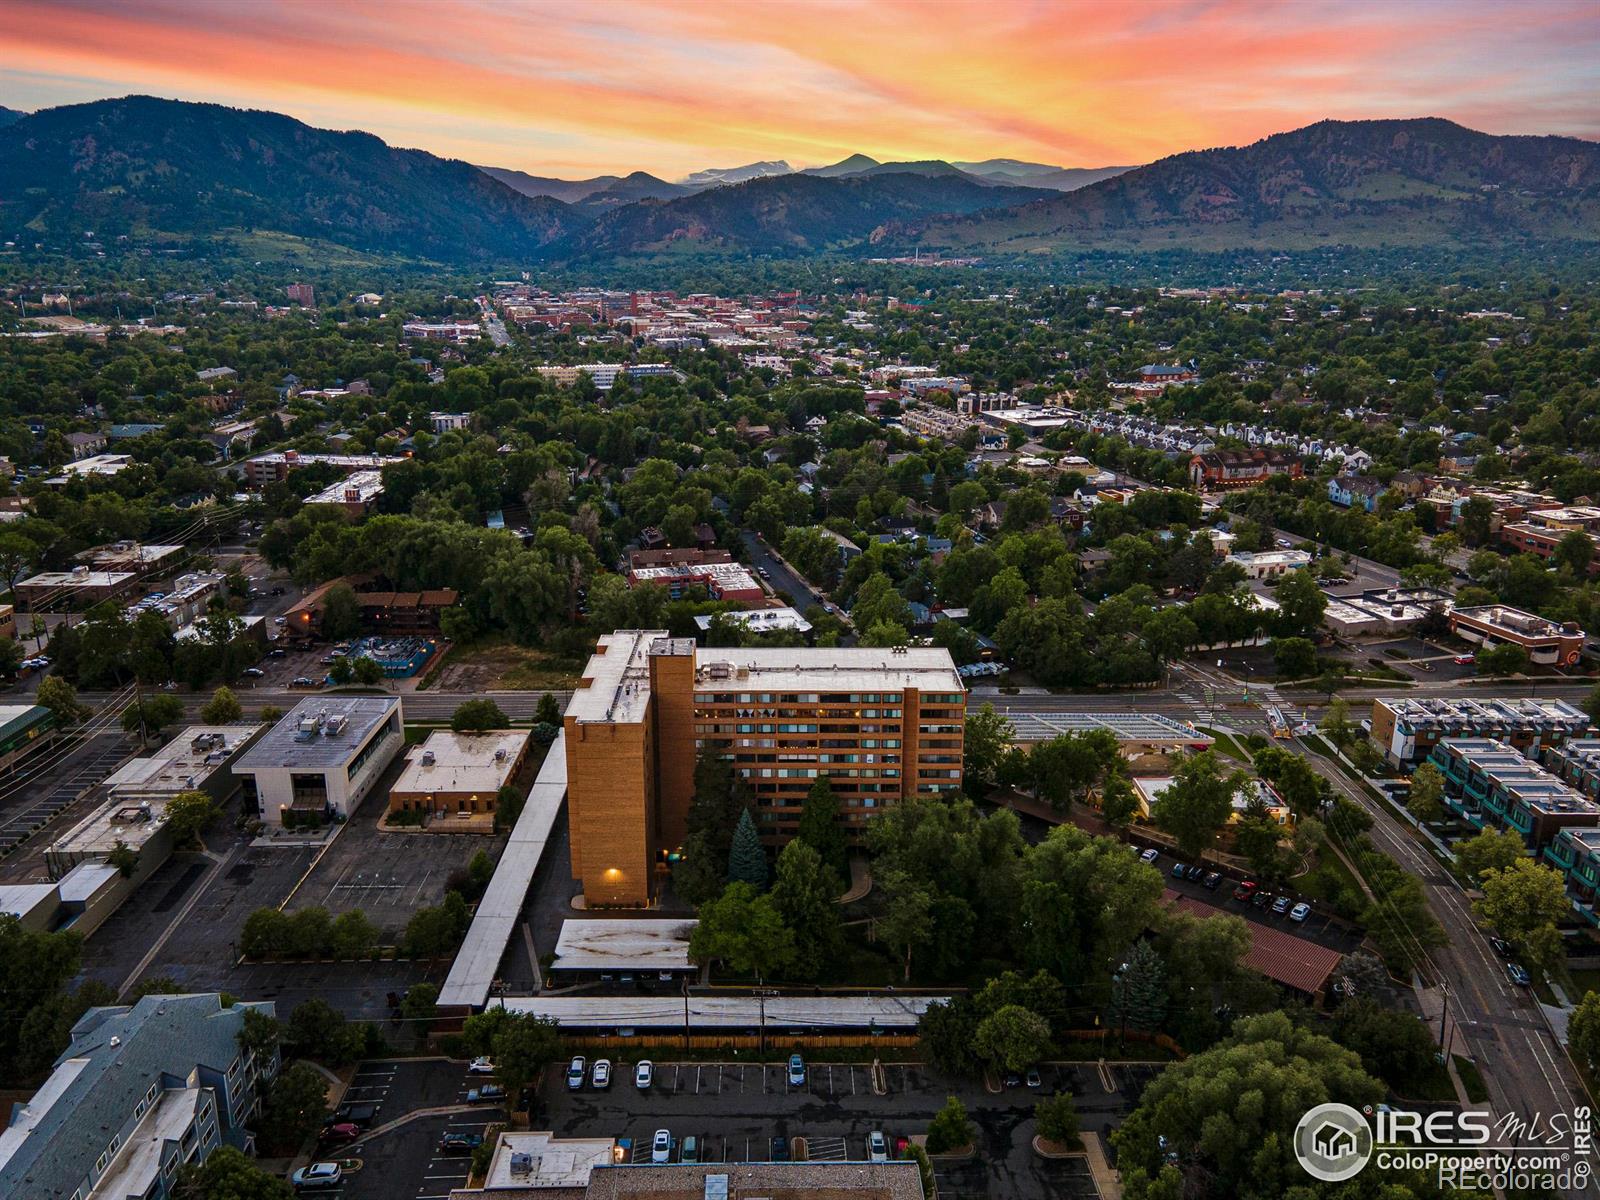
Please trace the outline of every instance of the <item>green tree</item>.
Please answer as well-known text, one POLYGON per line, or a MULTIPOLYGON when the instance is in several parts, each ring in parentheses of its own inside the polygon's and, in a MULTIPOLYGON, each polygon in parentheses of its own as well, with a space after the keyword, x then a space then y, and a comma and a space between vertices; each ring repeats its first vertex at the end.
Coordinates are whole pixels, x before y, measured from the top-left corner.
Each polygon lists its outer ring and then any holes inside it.
POLYGON ((952 1095, 930 1123, 926 1138, 926 1146, 928 1154, 937 1155, 959 1150, 972 1144, 975 1137, 975 1128, 959 1098, 952 1095))
POLYGON ((974 1075, 980 1066, 974 1047, 974 1039, 981 1016, 971 998, 962 994, 930 1004, 918 1022, 917 1030, 920 1045, 931 1063, 940 1070, 950 1075, 974 1075))
POLYGON ((118 839, 113 848, 107 855, 106 862, 118 871, 119 875, 125 879, 132 877, 138 868, 140 857, 139 850, 118 839))
POLYGON ((0 912, 0 997, 4 997, 8 1018, 0 1024, 0 1079, 15 1086, 24 1077, 46 1068, 66 1045, 68 1032, 83 1010, 75 1005, 66 988, 80 966, 81 936, 69 932, 51 933, 25 930, 16 915, 0 912))
POLYGON ((225 1145, 217 1148, 201 1161, 180 1166, 172 1191, 174 1200, 293 1200, 294 1193, 288 1182, 267 1172, 237 1148, 225 1145))
POLYGON ((1357 1054, 1279 1011, 1238 1020, 1230 1038, 1165 1069, 1143 1092, 1135 1110, 1112 1136, 1129 1200, 1178 1196, 1162 1178, 1168 1174, 1207 1179, 1207 1194, 1249 1200, 1277 1200, 1305 1187, 1306 1175, 1294 1156, 1292 1134, 1303 1113, 1320 1102, 1337 1101, 1359 1108, 1383 1100, 1384 1086, 1364 1071, 1357 1054), (1249 1103, 1243 1103, 1241 1080, 1248 1080, 1249 1103))
POLYGON ((803 804, 797 830, 797 839, 809 845, 820 857, 824 864, 838 874, 841 880, 848 877, 848 839, 839 819, 839 802, 826 775, 819 775, 812 785, 803 804))
POLYGON ((765 889, 768 881, 768 869, 766 856, 749 809, 744 809, 735 830, 729 854, 728 882, 744 882, 759 890, 765 889))
POLYGON ((183 701, 174 695, 162 693, 131 704, 123 714, 122 727, 127 733, 140 732, 141 736, 156 735, 163 728, 181 721, 185 715, 183 701))
POLYGON ((1310 639, 1302 637, 1275 638, 1271 644, 1276 672, 1280 676, 1291 679, 1304 678, 1315 674, 1317 670, 1317 658, 1315 645, 1310 639))
POLYGON ((1333 745, 1341 749, 1350 745, 1359 735, 1359 727, 1350 720, 1349 704, 1343 698, 1337 698, 1330 703, 1319 727, 1333 745))
POLYGON ((328 671, 328 676, 334 684, 342 686, 350 683, 354 679, 355 673, 353 661, 347 656, 340 656, 335 658, 328 671))
POLYGON ((171 833, 174 847, 188 847, 198 842, 201 834, 213 825, 220 815, 220 809, 209 794, 198 790, 181 792, 166 804, 164 819, 171 833))
POLYGON ((1384 1009, 1369 998, 1361 997, 1342 1004, 1335 1012, 1330 1029, 1334 1039, 1357 1053, 1367 1071, 1404 1094, 1416 1079, 1427 1074, 1435 1065, 1435 1044, 1432 1032, 1417 1016, 1409 1012, 1384 1009))
POLYGON ((1113 976, 1111 1017, 1116 1026, 1150 1032, 1160 1029, 1165 1022, 1168 1000, 1166 966, 1156 948, 1150 942, 1141 940, 1134 943, 1126 959, 1113 976))
POLYGON ((794 973, 799 980, 815 980, 837 962, 843 946, 836 900, 842 889, 839 878, 810 844, 797 838, 786 845, 778 856, 771 898, 784 924, 793 932, 795 947, 794 973))
POLYGON ((242 707, 234 691, 226 686, 220 686, 215 690, 211 699, 200 710, 201 721, 208 725, 228 725, 240 722, 243 717, 242 707))
POLYGON ((1139 798, 1135 788, 1125 771, 1115 770, 1108 774, 1101 791, 1100 813, 1103 819, 1114 828, 1127 828, 1139 811, 1139 798))
POLYGON ((273 1016, 255 1007, 244 1007, 242 1011, 242 1023, 236 1039, 243 1053, 265 1060, 278 1051, 283 1035, 281 1023, 273 1016))
POLYGON ((494 823, 496 832, 506 831, 514 827, 525 806, 527 796, 519 789, 509 784, 501 786, 496 795, 494 823))
POLYGON ((1040 1100, 1035 1107, 1036 1134, 1047 1141, 1062 1145, 1075 1147, 1081 1144, 1079 1116, 1071 1093, 1060 1093, 1040 1100))
POLYGON ((470 917, 464 900, 459 892, 449 891, 440 905, 416 910, 408 921, 402 941, 402 950, 407 957, 420 959, 437 958, 450 953, 459 945, 470 923, 470 917))
POLYGON ((86 718, 92 710, 78 701, 75 690, 67 681, 56 675, 50 675, 41 681, 35 696, 35 702, 51 711, 60 725, 71 726, 86 718))
POLYGON ((546 692, 540 698, 536 709, 535 722, 547 724, 560 728, 563 723, 563 714, 561 706, 554 693, 546 692))
POLYGON ((1051 1046, 1049 1022, 1022 1005, 1006 1005, 989 1014, 980 1021, 974 1034, 974 1048, 980 1057, 998 1070, 1020 1071, 1048 1056, 1051 1046))
POLYGON ((408 989, 400 1005, 400 1015, 404 1020, 418 1022, 431 1021, 437 1014, 437 999, 439 990, 436 985, 423 981, 412 984, 408 989))
POLYGON ((1589 535, 1584 531, 1573 529, 1564 534, 1557 544, 1551 556, 1553 562, 1575 576, 1581 577, 1586 576, 1594 555, 1594 544, 1589 535))
POLYGON ((461 733, 506 729, 510 727, 510 720, 495 701, 488 699, 477 699, 463 702, 455 710, 451 719, 451 727, 454 732, 461 733))
POLYGON ((772 897, 761 893, 750 883, 740 880, 731 882, 720 896, 701 907, 698 922, 691 937, 690 958, 697 963, 723 962, 736 973, 753 975, 760 981, 780 974, 791 966, 795 957, 795 934, 785 924, 772 897))
POLYGON ((1568 1043, 1571 1053, 1582 1069, 1592 1077, 1600 1072, 1600 994, 1588 989, 1570 1016, 1568 1024, 1568 1043))
POLYGON ((494 1060, 496 1077, 511 1097, 517 1097, 536 1077, 545 1064, 562 1057, 565 1053, 565 1045, 556 1019, 530 1014, 512 1014, 495 1030, 489 1052, 494 1060))
POLYGON ((1504 869, 1526 857, 1527 851, 1522 838, 1515 831, 1485 828, 1472 838, 1456 844, 1456 862, 1468 879, 1479 882, 1486 871, 1504 869))
POLYGON ((357 635, 360 631, 361 611, 359 602, 353 589, 346 584, 338 583, 329 588, 324 594, 321 602, 322 614, 319 629, 321 636, 331 641, 343 641, 357 635))
POLYGON ((1500 676, 1520 674, 1527 670, 1530 660, 1527 650, 1518 645, 1507 643, 1479 651, 1476 655, 1476 672, 1481 675, 1500 676))
POLYGON ((1418 765, 1411 778, 1411 789, 1407 801, 1408 810, 1420 821, 1438 821, 1444 814, 1443 798, 1444 790, 1444 776, 1430 761, 1418 765))
POLYGON ((1561 953, 1561 942, 1557 924, 1569 917, 1571 912, 1561 875, 1554 869, 1524 857, 1502 868, 1491 868, 1480 874, 1483 897, 1473 903, 1475 913, 1521 950, 1527 959, 1540 966, 1549 967, 1557 961, 1561 953))
POLYGON ((1007 717, 997 712, 992 703, 986 701, 977 711, 969 711, 965 719, 964 756, 964 775, 968 789, 980 789, 993 785, 1000 765, 1015 736, 1014 728, 1007 717))
POLYGON ((327 1114, 327 1085, 323 1076, 308 1063, 295 1063, 280 1072, 268 1091, 264 1102, 261 1130, 263 1140, 270 1146, 283 1152, 292 1152, 318 1132, 327 1114))
POLYGON ((341 914, 331 922, 328 935, 330 954, 337 959, 346 960, 366 958, 377 944, 378 929, 362 910, 354 909, 341 914))
POLYGON ((365 686, 371 687, 381 683, 386 676, 383 667, 375 660, 367 656, 361 656, 354 661, 353 672, 355 681, 365 686))
POLYGON ((1209 750, 1180 762, 1174 772, 1172 782, 1158 798, 1153 816, 1158 827, 1171 834, 1184 854, 1194 858, 1211 846, 1231 814, 1234 798, 1248 782, 1243 772, 1226 770, 1219 755, 1209 750))
POLYGON ((1292 571, 1278 582, 1274 597, 1280 607, 1275 622, 1278 635, 1287 638, 1309 638, 1320 629, 1327 604, 1327 598, 1310 569, 1292 571))
POLYGON ((255 910, 246 918, 240 933, 240 951, 246 957, 252 959, 269 959, 286 953, 288 949, 288 917, 276 908, 263 907, 255 910))

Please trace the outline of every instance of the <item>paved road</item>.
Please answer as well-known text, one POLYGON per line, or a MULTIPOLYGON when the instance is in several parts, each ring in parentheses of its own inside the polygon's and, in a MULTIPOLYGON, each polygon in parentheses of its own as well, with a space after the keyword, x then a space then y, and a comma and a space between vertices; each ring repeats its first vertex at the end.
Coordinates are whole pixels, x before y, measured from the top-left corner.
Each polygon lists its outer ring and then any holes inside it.
POLYGON ((827 602, 827 597, 815 588, 770 550, 766 543, 747 529, 741 535, 749 562, 754 567, 768 572, 770 587, 788 595, 794 607, 803 613, 814 605, 819 607, 827 602))
MULTIPOLYGON (((1302 747, 1306 759, 1342 794, 1373 817, 1373 842, 1421 882, 1428 902, 1448 941, 1430 957, 1442 976, 1449 996, 1449 1044, 1453 1052, 1469 1054, 1477 1063, 1489 1091, 1489 1107, 1498 1119, 1513 1115, 1531 1123, 1539 1113, 1547 1123, 1552 1115, 1591 1104, 1564 1052, 1548 1030, 1530 992, 1510 985, 1501 960, 1494 954, 1473 917, 1469 900, 1455 878, 1421 845, 1409 827, 1353 783, 1331 762, 1302 747)), ((1437 986, 1419 990, 1425 1013, 1431 1014, 1433 1029, 1439 1029, 1441 993, 1437 986)), ((1592 1180, 1582 1195, 1600 1195, 1592 1180)))

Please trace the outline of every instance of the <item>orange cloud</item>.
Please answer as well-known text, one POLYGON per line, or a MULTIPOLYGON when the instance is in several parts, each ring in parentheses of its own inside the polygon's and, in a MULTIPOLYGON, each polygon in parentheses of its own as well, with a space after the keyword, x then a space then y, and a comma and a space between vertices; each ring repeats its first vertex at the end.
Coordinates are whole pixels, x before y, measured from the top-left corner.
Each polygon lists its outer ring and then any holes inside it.
POLYGON ((1140 5, 979 0, 825 0, 711 5, 680 0, 613 0, 608 4, 353 2, 149 0, 135 8, 108 0, 11 0, 0 46, 11 73, 0 77, 0 101, 25 108, 139 90, 278 110, 324 126, 367 128, 394 143, 537 172, 571 175, 640 168, 672 176, 698 167, 780 156, 807 165, 861 151, 882 158, 1024 158, 1078 166, 1136 162, 1189 148, 1243 142, 1324 117, 1444 115, 1499 132, 1600 133, 1600 11, 1590 2, 1524 3, 1509 23, 1504 8, 1487 2, 1319 5, 1218 0, 1158 0, 1140 5))

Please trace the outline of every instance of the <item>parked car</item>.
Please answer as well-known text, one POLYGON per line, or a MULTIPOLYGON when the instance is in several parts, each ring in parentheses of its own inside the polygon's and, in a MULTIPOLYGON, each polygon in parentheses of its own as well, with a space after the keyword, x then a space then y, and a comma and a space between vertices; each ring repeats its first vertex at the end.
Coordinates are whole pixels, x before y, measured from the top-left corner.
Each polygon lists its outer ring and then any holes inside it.
POLYGON ((804 1086, 806 1079, 806 1071, 802 1056, 798 1054, 793 1054, 788 1058, 787 1073, 788 1084, 792 1087, 804 1086))
POLYGON ((1276 915, 1284 915, 1290 910, 1292 902, 1291 898, 1286 895, 1279 895, 1272 905, 1272 912, 1276 915))
POLYGON ((1273 901, 1274 898, 1271 892, 1262 892, 1258 891, 1250 897, 1250 902, 1255 908, 1262 909, 1266 909, 1273 901))
POLYGON ((635 1076, 635 1087, 642 1091, 649 1090, 653 1083, 653 1063, 649 1060, 642 1060, 636 1065, 635 1076))
POLYGON ((1502 957, 1507 959, 1511 958, 1513 951, 1512 946, 1505 940, 1497 936, 1491 936, 1487 939, 1493 950, 1502 957))
POLYGON ((337 1162, 316 1162, 293 1172, 290 1178, 291 1185, 297 1192, 330 1190, 339 1187, 342 1181, 342 1170, 337 1162))
POLYGON ((582 1056, 575 1056, 570 1060, 567 1076, 567 1086, 569 1090, 582 1090, 587 1074, 587 1060, 582 1056))
POLYGON ((1209 890, 1216 890, 1219 886, 1222 880, 1220 872, 1213 871, 1207 874, 1203 881, 1203 886, 1209 890))
POLYGON ((353 1141, 361 1135, 362 1131, 360 1126, 352 1122, 341 1122, 325 1126, 318 1135, 318 1145, 328 1147, 340 1145, 353 1141))
POLYGON ((1506 970, 1508 977, 1513 984, 1520 987, 1531 987, 1531 978, 1528 972, 1519 964, 1512 962, 1507 964, 1506 970))
POLYGON ((1192 881, 1200 881, 1206 874, 1206 870, 1202 865, 1194 864, 1187 869, 1187 878, 1192 881))
POLYGON ((352 1123, 363 1128, 369 1127, 376 1118, 377 1106, 371 1103, 351 1103, 340 1106, 327 1124, 352 1123))
POLYGON ((1149 848, 1140 853, 1139 857, 1144 863, 1152 865, 1158 861, 1159 857, 1159 852, 1153 848, 1149 848))
POLYGON ((875 1163, 888 1162, 888 1148, 885 1136, 880 1130, 872 1130, 867 1137, 867 1148, 869 1161, 875 1163))
POLYGON ((1037 1066, 1028 1068, 1025 1074, 1025 1083, 1028 1088, 1035 1089, 1042 1087, 1042 1076, 1037 1066))
POLYGON ((659 1129, 653 1134, 651 1154, 651 1162, 655 1164, 664 1164, 670 1161, 673 1142, 669 1131, 665 1129, 659 1129))
POLYGON ((774 1162, 786 1162, 790 1160, 790 1152, 788 1140, 784 1135, 776 1135, 771 1138, 770 1160, 774 1162))
POLYGON ((468 1066, 468 1073, 473 1074, 493 1075, 495 1069, 493 1061, 490 1057, 481 1056, 472 1059, 468 1066))
POLYGON ((467 1091, 466 1104, 477 1104, 500 1103, 506 1099, 506 1089, 498 1084, 485 1084, 467 1091))
POLYGON ((315 681, 309 677, 303 676, 295 676, 291 682, 291 686, 296 687, 312 687, 316 686, 315 681))
POLYGON ((279 648, 275 648, 269 651, 267 656, 270 657, 277 658, 286 657, 287 651, 281 647, 279 648))
POLYGON ((462 1156, 471 1154, 483 1143, 483 1137, 479 1134, 460 1132, 447 1132, 442 1137, 437 1151, 444 1156, 462 1156))
POLYGON ((1290 920, 1298 923, 1303 922, 1308 918, 1311 912, 1311 906, 1305 902, 1301 902, 1294 905, 1289 914, 1290 920))
POLYGON ((244 669, 241 673, 243 677, 250 678, 263 678, 266 674, 264 670, 254 667, 244 669))
POLYGON ((1005 1088, 1018 1088, 1023 1086, 1023 1078, 1020 1073, 1013 1071, 1007 1071, 1003 1077, 1003 1083, 1005 1088))
POLYGON ((686 1135, 682 1140, 679 1153, 679 1163, 692 1164, 699 1163, 699 1145, 697 1137, 693 1135, 686 1135))
POLYGON ((1456 665, 1472 665, 1476 663, 1475 654, 1471 653, 1465 653, 1454 656, 1452 660, 1456 665))
POLYGON ((1247 880, 1240 883, 1233 891, 1233 899, 1240 901, 1248 901, 1256 891, 1259 885, 1254 881, 1247 880))
POLYGON ((1170 872, 1172 878, 1181 880, 1187 878, 1187 869, 1186 865, 1180 862, 1173 865, 1170 872))
POLYGON ((601 1090, 609 1088, 611 1080, 611 1062, 607 1059, 595 1060, 592 1070, 592 1082, 594 1087, 601 1090))

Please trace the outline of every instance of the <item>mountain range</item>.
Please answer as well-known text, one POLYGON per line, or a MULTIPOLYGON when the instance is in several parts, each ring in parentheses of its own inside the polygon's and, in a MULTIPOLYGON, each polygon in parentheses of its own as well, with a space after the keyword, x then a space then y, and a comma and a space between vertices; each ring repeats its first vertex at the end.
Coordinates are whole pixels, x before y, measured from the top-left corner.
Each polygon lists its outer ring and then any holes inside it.
POLYGON ((1244 146, 1187 152, 1136 168, 1067 169, 1009 159, 884 163, 863 155, 797 172, 782 160, 699 172, 673 183, 643 172, 578 181, 551 179, 391 147, 369 133, 320 130, 279 114, 135 96, 21 114, 0 112, 0 233, 7 238, 190 238, 270 231, 368 251, 455 262, 594 261, 637 255, 898 252, 916 247, 990 256, 1105 248, 1118 250, 1272 248, 1356 245, 1467 247, 1517 238, 1600 242, 1600 144, 1573 138, 1493 136, 1438 119, 1322 122, 1244 146))

